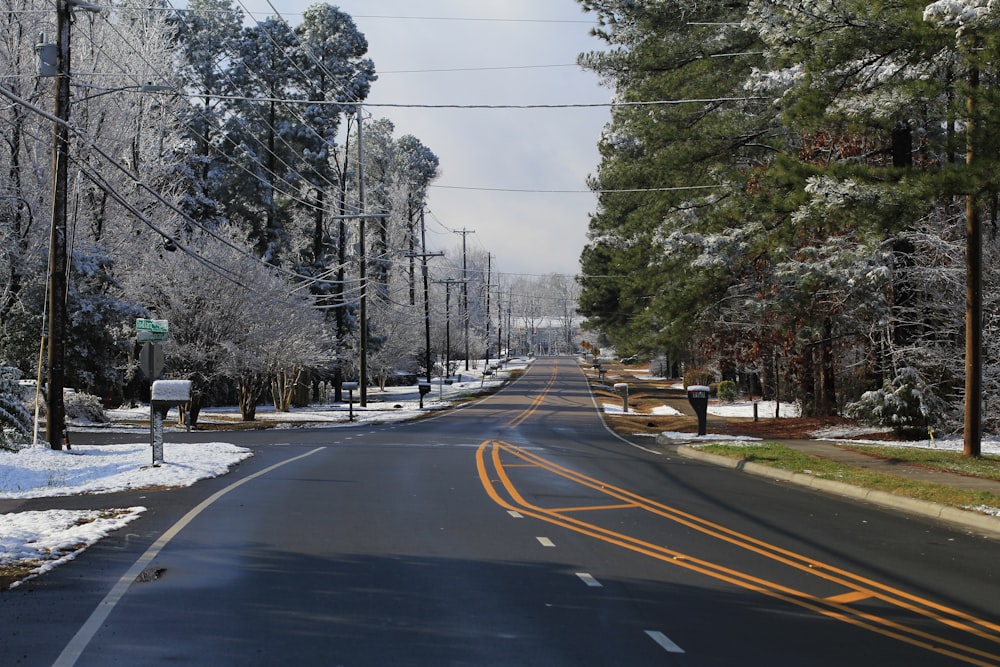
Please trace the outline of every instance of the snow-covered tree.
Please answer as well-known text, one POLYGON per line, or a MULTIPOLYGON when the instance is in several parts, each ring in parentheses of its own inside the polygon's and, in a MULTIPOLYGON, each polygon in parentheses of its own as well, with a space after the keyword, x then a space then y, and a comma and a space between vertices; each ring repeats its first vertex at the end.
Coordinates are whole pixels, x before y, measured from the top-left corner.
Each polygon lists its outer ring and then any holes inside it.
POLYGON ((290 284, 288 276, 257 260, 247 247, 242 247, 233 239, 208 238, 188 252, 164 253, 159 273, 146 277, 146 284, 134 286, 146 295, 145 303, 150 312, 170 323, 171 339, 164 347, 168 373, 174 377, 193 380, 195 384, 195 407, 203 392, 222 379, 232 381, 237 388, 241 412, 245 420, 253 420, 258 402, 270 386, 279 410, 287 410, 290 404, 290 390, 311 370, 321 370, 333 360, 333 341, 307 289, 290 284))
POLYGON ((0 450, 9 450, 16 451, 30 443, 33 424, 32 416, 25 406, 23 401, 22 390, 18 383, 21 377, 20 371, 16 368, 5 366, 0 366, 0 450))

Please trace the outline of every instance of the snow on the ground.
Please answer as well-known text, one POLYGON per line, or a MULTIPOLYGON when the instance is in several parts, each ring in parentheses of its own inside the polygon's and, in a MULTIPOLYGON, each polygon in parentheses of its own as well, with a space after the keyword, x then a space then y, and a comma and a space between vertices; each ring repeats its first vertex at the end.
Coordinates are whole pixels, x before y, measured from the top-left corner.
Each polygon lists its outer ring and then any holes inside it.
POLYGON ((624 410, 624 405, 619 401, 618 403, 603 403, 602 408, 603 412, 610 415, 622 415, 626 414, 631 415, 641 414, 636 412, 630 407, 627 413, 624 410))
POLYGON ((84 510, 48 510, 0 514, 0 568, 16 565, 20 568, 28 570, 28 574, 10 586, 14 588, 24 582, 75 558, 88 547, 112 532, 121 528, 140 516, 146 508, 138 506, 124 509, 84 510))
POLYGON ((671 407, 666 405, 659 406, 652 407, 651 414, 658 416, 681 416, 684 414, 682 412, 671 407))
MULTIPOLYGON (((727 417, 738 417, 753 418, 754 403, 756 403, 759 417, 764 418, 773 418, 775 413, 775 402, 762 400, 757 402, 747 401, 736 401, 729 403, 710 401, 708 407, 708 413, 713 415, 727 417)), ((782 402, 778 405, 778 418, 796 418, 800 416, 800 410, 798 404, 782 402)))
MULTIPOLYGON (((150 444, 103 446, 77 445, 71 450, 52 450, 42 446, 29 448, 16 453, 0 450, 0 498, 13 499, 103 493, 149 487, 171 487, 188 486, 199 480, 224 474, 232 466, 251 455, 250 450, 225 443, 187 444, 168 443, 164 444, 165 462, 153 468, 150 444)), ((44 510, 0 514, 0 569, 15 565, 30 572, 23 582, 72 559, 93 543, 137 518, 145 507, 112 510, 44 510)))
MULTIPOLYGON (((187 487, 196 481, 225 474, 230 468, 253 454, 250 450, 227 443, 187 444, 173 443, 166 437, 163 466, 153 467, 147 424, 134 424, 149 419, 149 406, 108 410, 111 426, 71 423, 71 431, 136 433, 138 445, 73 445, 71 450, 51 450, 43 446, 27 448, 17 453, 0 450, 0 500, 107 493, 152 487, 187 487)), ((76 557, 86 547, 138 517, 144 507, 112 510, 49 510, 0 514, 0 569, 14 565, 31 569, 31 578, 76 557)), ((353 412, 353 423, 400 421, 452 405, 458 398, 502 383, 513 369, 523 369, 530 361, 514 359, 490 377, 483 378, 481 370, 461 372, 462 381, 434 382, 421 410, 417 387, 368 388, 368 406, 360 408, 356 391, 353 406, 345 402, 278 413, 265 406, 258 407, 257 420, 335 426, 348 424, 353 412)), ((239 422, 239 411, 234 408, 211 408, 201 411, 199 422, 239 422)), ((167 434, 178 431, 174 411, 164 424, 167 434)))
MULTIPOLYGON (((957 436, 948 436, 950 437, 911 441, 886 441, 859 439, 831 438, 835 442, 844 442, 845 444, 919 448, 961 452, 964 448, 964 442, 962 438, 957 436)), ((981 454, 1000 454, 1000 439, 983 439, 981 443, 981 454)))
POLYGON ((184 444, 164 443, 165 462, 153 468, 150 443, 137 444, 108 446, 94 445, 76 445, 70 450, 53 450, 43 446, 32 447, 16 453, 0 450, 0 498, 15 499, 102 493, 151 487, 187 487, 198 480, 223 475, 231 466, 252 455, 250 450, 225 443, 184 444))
POLYGON ((760 441, 760 438, 745 436, 739 436, 720 434, 708 434, 701 436, 688 432, 671 432, 661 432, 659 435, 665 438, 673 440, 682 440, 686 442, 694 442, 713 443, 725 441, 740 441, 753 442, 760 441))
MULTIPOLYGON (((340 426, 370 422, 384 423, 409 420, 427 412, 447 408, 460 398, 479 391, 500 386, 509 377, 509 371, 523 368, 529 363, 525 360, 513 360, 489 377, 482 377, 481 370, 461 371, 451 384, 446 384, 437 377, 431 384, 431 392, 426 395, 421 409, 417 386, 388 387, 384 390, 368 387, 366 407, 359 406, 359 392, 353 392, 353 405, 349 400, 349 393, 344 391, 342 403, 317 404, 304 408, 293 408, 287 412, 278 412, 270 405, 257 406, 256 420, 263 423, 276 422, 291 426, 307 423, 311 426, 340 426)), ((111 425, 73 424, 74 430, 111 432, 118 431, 149 430, 145 425, 126 426, 124 422, 137 422, 149 419, 149 406, 139 406, 134 408, 124 407, 105 411, 111 421, 111 425)), ((198 418, 199 423, 211 424, 239 422, 241 418, 236 407, 202 408, 198 418)), ((176 410, 171 410, 164 423, 167 428, 176 426, 176 410)), ((481 361, 477 368, 484 367, 481 361)))
MULTIPOLYGON (((710 401, 707 409, 708 413, 716 416, 753 418, 754 403, 745 401, 740 402, 724 403, 716 401, 710 401)), ((682 440, 688 442, 701 442, 738 441, 752 442, 759 441, 760 438, 714 434, 699 436, 691 433, 675 432, 661 432, 660 437, 672 440, 682 440)), ((758 413, 760 417, 773 417, 775 406, 774 401, 757 401, 758 413)), ((799 416, 796 404, 782 403, 779 406, 779 414, 783 417, 799 416)), ((669 406, 664 405, 653 409, 653 414, 675 416, 683 414, 669 406)))

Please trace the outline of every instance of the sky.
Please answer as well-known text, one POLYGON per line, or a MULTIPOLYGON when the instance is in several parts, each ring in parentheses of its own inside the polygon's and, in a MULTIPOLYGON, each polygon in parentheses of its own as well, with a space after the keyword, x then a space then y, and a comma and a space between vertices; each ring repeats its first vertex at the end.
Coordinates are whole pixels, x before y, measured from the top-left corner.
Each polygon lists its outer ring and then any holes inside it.
MULTIPOLYGON (((493 254, 492 268, 504 274, 577 274, 590 214, 595 209, 596 197, 587 191, 586 178, 595 172, 599 161, 597 142, 610 113, 608 107, 544 109, 428 109, 375 107, 379 104, 452 105, 521 105, 608 104, 613 93, 600 85, 597 77, 575 65, 579 53, 601 49, 603 43, 589 34, 595 20, 571 0, 342 0, 329 2, 352 16, 369 43, 369 55, 379 75, 368 97, 368 113, 394 122, 397 136, 412 134, 440 158, 440 175, 429 193, 427 223, 429 249, 446 251, 445 261, 460 266, 462 236, 452 230, 471 230, 466 239, 468 250, 493 254), (576 192, 504 192, 495 190, 539 190, 576 192)), ((233 0, 256 20, 278 15, 295 25, 311 0, 233 0)))

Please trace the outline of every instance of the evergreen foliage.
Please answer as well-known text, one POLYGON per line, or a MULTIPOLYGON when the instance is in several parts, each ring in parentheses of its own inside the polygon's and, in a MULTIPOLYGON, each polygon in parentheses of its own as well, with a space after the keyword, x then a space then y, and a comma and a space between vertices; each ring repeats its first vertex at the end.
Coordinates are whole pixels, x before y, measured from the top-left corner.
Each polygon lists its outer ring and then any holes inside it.
MULTIPOLYGON (((836 415, 848 404, 886 422, 913 427, 918 414, 954 428, 962 397, 964 253, 961 234, 967 194, 974 197, 981 217, 996 222, 1000 173, 997 169, 1000 55, 1000 8, 978 1, 753 0, 730 2, 579 0, 601 23, 595 34, 611 48, 582 56, 579 62, 601 75, 620 101, 647 104, 617 107, 601 140, 602 162, 591 186, 600 196, 582 257, 581 312, 618 347, 662 352, 720 373, 752 374, 768 396, 799 401, 806 415, 836 415), (964 163, 973 144, 978 160, 971 166, 964 163), (969 117, 968 96, 976 95, 975 117, 969 117)), ((996 262, 985 261, 986 304, 995 303, 1000 281, 996 262)), ((1000 370, 986 336, 987 379, 1000 370)), ((987 306, 984 331, 997 329, 996 311, 987 306)), ((991 259, 998 251, 994 234, 983 251, 991 259)), ((987 426, 998 424, 987 398, 987 426)))
POLYGON ((21 377, 20 371, 16 368, 5 366, 0 366, 0 449, 15 451, 28 445, 31 441, 33 422, 31 414, 24 404, 22 387, 18 383, 21 377))

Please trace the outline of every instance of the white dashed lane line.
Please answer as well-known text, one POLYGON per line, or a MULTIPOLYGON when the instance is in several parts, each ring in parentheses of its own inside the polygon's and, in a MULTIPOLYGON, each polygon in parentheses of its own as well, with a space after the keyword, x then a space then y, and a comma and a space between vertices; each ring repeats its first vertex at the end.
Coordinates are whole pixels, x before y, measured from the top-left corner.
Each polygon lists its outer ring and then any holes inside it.
MULTIPOLYGON (((682 654, 686 652, 661 631, 648 630, 644 633, 658 644, 662 648, 669 653, 682 654)), ((592 575, 585 572, 577 572, 576 575, 581 581, 589 587, 597 588, 604 586, 592 575)), ((555 547, 554 542, 549 538, 542 536, 537 536, 536 539, 543 547, 555 547)), ((522 514, 512 511, 507 512, 514 518, 522 518, 522 514)))
POLYGON ((658 631, 647 630, 646 634, 651 638, 665 650, 668 652, 682 654, 686 652, 664 634, 658 631))

